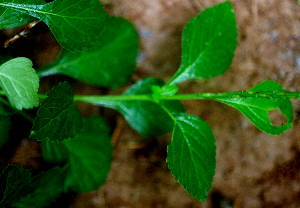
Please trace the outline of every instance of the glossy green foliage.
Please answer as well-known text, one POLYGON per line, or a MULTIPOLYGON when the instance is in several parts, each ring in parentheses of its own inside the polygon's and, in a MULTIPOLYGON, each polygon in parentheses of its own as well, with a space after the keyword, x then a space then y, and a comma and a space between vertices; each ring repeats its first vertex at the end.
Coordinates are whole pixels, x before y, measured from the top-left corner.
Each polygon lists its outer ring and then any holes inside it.
MULTIPOLYGON (((157 86, 161 86, 164 84, 162 80, 155 78, 150 78, 146 79, 139 80, 134 86, 133 84, 123 95, 146 95, 148 99, 139 99, 114 101, 104 100, 99 101, 95 100, 92 100, 88 103, 109 107, 115 109, 120 112, 131 126, 134 129, 143 135, 150 136, 156 136, 164 134, 168 132, 172 131, 174 123, 170 116, 160 104, 156 103, 154 99, 152 99, 152 93, 151 86, 155 85, 157 86)), ((164 106, 171 112, 183 112, 185 111, 182 105, 179 101, 165 101, 164 106)))
MULTIPOLYGON (((29 15, 21 13, 9 8, 1 7, 0 8, 0 29, 4 29, 9 28, 20 26, 27 23, 33 22, 35 19, 35 18, 29 15)), ((43 0, 6 0, 6 2, 8 2, 18 4, 35 4, 40 5, 45 4, 45 1, 43 0)))
POLYGON ((31 130, 30 138, 34 138, 40 141, 44 140, 55 141, 61 141, 68 138, 72 138, 76 136, 80 131, 82 126, 82 118, 79 110, 75 104, 73 100, 74 92, 71 85, 67 82, 62 82, 47 93, 47 98, 42 102, 40 107, 37 113, 37 116, 34 121, 34 124, 31 130))
POLYGON ((0 115, 0 149, 7 143, 9 136, 9 132, 11 128, 11 120, 9 116, 4 116, 0 115))
POLYGON ((88 117, 83 120, 83 128, 80 134, 78 134, 75 138, 64 141, 60 143, 46 141, 41 144, 48 147, 42 147, 43 153, 43 157, 47 159, 46 161, 53 163, 57 160, 57 164, 62 162, 62 156, 60 151, 63 151, 64 162, 66 162, 68 167, 67 177, 64 183, 64 191, 73 191, 78 193, 82 193, 98 189, 105 181, 110 168, 110 164, 112 159, 112 151, 111 140, 109 134, 109 128, 103 123, 103 119, 100 117, 88 117))
POLYGON ((209 78, 223 74, 229 67, 232 61, 237 43, 237 31, 234 10, 228 1, 205 10, 187 24, 184 30, 182 38, 182 62, 179 70, 170 81, 168 85, 174 85, 191 78, 209 78))
POLYGON ((21 111, 23 108, 28 109, 35 107, 39 105, 38 97, 39 79, 35 71, 32 67, 32 62, 26 58, 20 57, 9 60, 0 66, 0 85, 3 90, 7 96, 10 103, 13 107, 21 111))
POLYGON ((55 74, 63 74, 96 86, 109 87, 115 88, 127 82, 132 74, 134 73, 134 68, 136 63, 136 59, 138 46, 138 40, 137 33, 133 26, 124 19, 111 17, 108 22, 105 23, 109 25, 104 34, 102 34, 103 41, 100 46, 91 48, 91 49, 76 53, 71 52, 63 49, 59 57, 51 64, 39 70, 38 74, 41 76, 45 76, 55 74))
MULTIPOLYGON (((242 112, 246 116, 261 130, 269 134, 278 135, 289 129, 292 125, 293 117, 293 111, 292 107, 291 102, 288 98, 272 98, 254 97, 256 96, 250 97, 243 97, 242 93, 236 97, 232 98, 219 98, 213 99, 226 104, 236 108, 242 112), (287 123, 280 126, 274 126, 270 121, 268 116, 268 112, 275 109, 279 109, 287 118, 287 123)), ((259 91, 264 91, 285 92, 282 87, 282 86, 277 83, 273 81, 266 81, 261 83, 255 87, 247 91, 247 95, 249 92, 253 92, 253 94, 263 94, 259 91)))
POLYGON ((215 172, 216 164, 216 149, 214 137, 212 130, 206 122, 195 116, 183 113, 176 113, 172 115, 175 121, 171 145, 168 146, 168 156, 167 160, 169 168, 177 181, 194 197, 201 201, 205 201, 207 193, 211 186, 215 172))
POLYGON ((13 3, 9 3, 2 0, 0 2, 0 6, 8 9, 12 9, 18 12, 40 19, 47 24, 50 29, 59 43, 65 48, 72 51, 81 51, 94 45, 96 40, 98 40, 101 36, 102 31, 105 30, 105 22, 108 17, 98 0, 55 0, 50 3, 42 5, 21 4, 13 3))

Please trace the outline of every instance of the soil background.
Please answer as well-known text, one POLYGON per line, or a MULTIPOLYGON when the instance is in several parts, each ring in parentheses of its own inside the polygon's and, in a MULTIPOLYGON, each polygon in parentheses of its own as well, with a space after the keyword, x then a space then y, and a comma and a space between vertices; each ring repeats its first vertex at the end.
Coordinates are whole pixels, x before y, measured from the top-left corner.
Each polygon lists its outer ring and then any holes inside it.
MULTIPOLYGON (((96 107, 78 104, 83 115, 105 115, 107 121, 112 127, 112 136, 115 147, 111 171, 104 186, 96 191, 86 194, 65 197, 58 201, 54 207, 91 208, 97 207, 118 208, 158 208, 162 207, 179 208, 227 208, 231 207, 242 208, 280 207, 291 208, 300 206, 300 102, 293 100, 294 114, 294 125, 290 130, 279 136, 272 136, 260 131, 243 115, 237 110, 223 104, 211 101, 184 101, 187 112, 200 117, 210 125, 215 135, 217 150, 217 167, 212 188, 209 192, 206 203, 199 202, 191 196, 176 182, 168 169, 166 161, 166 148, 170 141, 171 133, 155 138, 146 138, 133 131, 122 117, 117 112, 96 107)), ((273 80, 280 83, 287 90, 300 91, 300 7, 295 0, 230 0, 235 10, 239 30, 238 45, 232 65, 224 75, 210 79, 194 80, 185 82, 180 85, 180 93, 219 92, 247 90, 265 80, 273 80)), ((108 0, 104 2, 106 11, 112 15, 123 17, 132 22, 139 32, 140 40, 140 50, 135 74, 132 78, 132 83, 144 77, 156 76, 168 81, 179 67, 181 59, 181 34, 186 23, 205 8, 223 2, 218 0, 108 0)), ((29 35, 24 42, 34 49, 29 53, 27 47, 15 53, 29 57, 33 60, 36 67, 44 65, 52 60, 58 55, 60 48, 45 26, 38 26, 39 35, 29 35)), ((20 143, 10 161, 28 167, 33 170, 41 163, 40 159, 39 146, 35 141, 25 139, 20 143)), ((110 90, 100 89, 69 79, 78 94, 116 94, 126 90, 126 85, 118 90, 110 90)), ((67 77, 56 76, 44 79, 41 92, 45 92, 67 77)), ((271 121, 280 125, 284 120, 276 111, 271 121)), ((17 28, 2 33, 3 39, 12 36, 17 28)))

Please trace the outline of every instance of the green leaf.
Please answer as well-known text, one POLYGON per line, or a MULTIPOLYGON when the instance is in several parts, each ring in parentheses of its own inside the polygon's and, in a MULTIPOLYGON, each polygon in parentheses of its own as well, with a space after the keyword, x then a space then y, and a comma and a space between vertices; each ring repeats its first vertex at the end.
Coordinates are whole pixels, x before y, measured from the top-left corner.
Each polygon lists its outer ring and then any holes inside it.
MULTIPOLYGON (((288 98, 280 98, 244 97, 242 93, 234 98, 215 98, 214 100, 224 103, 228 105, 236 108, 239 110, 247 117, 261 130, 269 134, 278 135, 284 132, 289 129, 292 125, 293 117, 293 111, 292 107, 291 102, 288 98), (281 126, 274 126, 270 121, 268 116, 268 112, 275 109, 279 109, 287 118, 287 123, 281 126)), ((282 86, 277 83, 273 81, 266 81, 261 83, 255 87, 245 92, 247 93, 252 92, 258 95, 263 92, 259 91, 270 91, 285 92, 282 87, 282 86)))
POLYGON ((4 208, 6 208, 10 207, 19 200, 27 194, 31 189, 30 184, 32 180, 30 171, 27 169, 22 167, 9 164, 1 175, 0 178, 0 206, 4 208))
POLYGON ((65 182, 65 191, 73 191, 77 193, 82 193, 97 189, 105 182, 108 173, 110 169, 110 165, 112 158, 112 152, 111 139, 109 135, 109 128, 103 123, 103 119, 100 117, 88 117, 83 120, 83 128, 80 134, 72 140, 67 140, 60 143, 52 142, 43 142, 42 145, 48 145, 47 149, 42 147, 43 155, 52 163, 61 163, 63 158, 59 155, 66 155, 65 160, 69 165, 67 178, 65 182))
POLYGON ((66 176, 66 172, 67 166, 63 167, 57 166, 45 172, 43 172, 34 177, 30 185, 32 187, 32 191, 28 192, 26 196, 23 197, 16 203, 12 206, 19 208, 41 208, 46 207, 50 205, 58 199, 64 191, 63 188, 64 181, 66 176))
POLYGON ((21 111, 23 108, 28 109, 35 107, 39 105, 38 97, 39 79, 35 71, 32 67, 32 63, 28 58, 19 57, 6 62, 0 66, 0 85, 3 90, 7 96, 9 101, 12 106, 21 111))
POLYGON ((215 172, 216 164, 216 147, 213 132, 207 123, 195 116, 183 113, 173 114, 175 122, 171 144, 167 148, 168 153, 167 162, 172 174, 174 175, 176 180, 194 197, 204 202, 206 198, 207 193, 211 186, 215 172))
MULTIPOLYGON (((125 118, 132 128, 139 132, 141 134, 147 136, 155 136, 164 134, 171 131, 173 127, 174 123, 164 108, 160 104, 156 103, 152 96, 153 93, 150 87, 154 85, 161 86, 165 85, 162 80, 155 78, 149 78, 147 79, 143 79, 139 81, 135 84, 130 87, 123 95, 145 95, 147 99, 141 99, 137 97, 133 99, 125 100, 117 100, 113 101, 107 100, 102 100, 92 99, 86 102, 111 108, 115 109, 121 113, 125 118)), ((170 112, 184 112, 184 108, 179 101, 166 101, 162 103, 170 112)))
MULTIPOLYGON (((35 18, 26 14, 21 13, 9 8, 1 7, 0 8, 0 29, 4 29, 9 28, 20 26, 24 24, 29 23, 35 21, 35 18)), ((45 2, 44 0, 6 0, 7 3, 24 4, 37 4, 41 5, 46 3, 45 2)))
POLYGON ((75 104, 73 99, 74 95, 74 92, 71 85, 67 82, 62 82, 47 93, 47 98, 42 102, 37 114, 34 124, 31 130, 30 138, 35 138, 39 141, 46 140, 59 142, 65 139, 74 137, 80 132, 82 125, 82 118, 79 110, 75 104))
POLYGON ((7 143, 9 136, 9 132, 11 128, 11 120, 9 116, 4 116, 0 115, 0 149, 7 143))
POLYGON ((60 165, 65 163, 68 159, 68 152, 66 148, 62 143, 58 143, 50 141, 45 140, 41 142, 42 154, 44 161, 51 164, 55 164, 60 165))
POLYGON ((162 95, 171 96, 177 94, 179 88, 177 86, 173 85, 165 85, 161 87, 156 85, 152 85, 154 86, 151 86, 151 89, 153 93, 152 95, 155 101, 159 103, 160 101, 160 96, 162 95))
POLYGON ((109 128, 103 123, 103 119, 100 117, 92 117, 88 118, 85 118, 83 125, 83 131, 75 138, 71 140, 65 141, 63 143, 68 150, 69 154, 70 171, 66 179, 65 188, 73 191, 77 193, 84 193, 89 191, 98 189, 99 187, 103 185, 110 169, 110 165, 112 160, 112 152, 111 139, 109 135, 109 128))
POLYGON ((191 78, 208 78, 217 76, 223 74, 229 67, 232 61, 237 43, 237 30, 235 16, 233 8, 229 2, 227 2, 211 7, 205 10, 189 22, 184 30, 182 40, 182 62, 180 68, 168 84, 173 85, 177 84, 191 78))
POLYGON ((55 74, 62 74, 67 75, 93 85, 105 87, 118 87, 122 84, 126 83, 134 72, 134 68, 136 63, 136 59, 138 46, 138 39, 136 31, 132 25, 124 19, 111 17, 108 25, 107 32, 102 36, 107 40, 103 40, 104 45, 77 53, 73 53, 63 49, 60 55, 52 64, 38 70, 40 71, 37 73, 41 76, 45 76, 55 74))
POLYGON ((100 37, 103 29, 105 30, 105 22, 108 17, 98 0, 56 0, 44 5, 34 5, 24 4, 8 3, 3 0, 1 0, 0 6, 7 8, 16 10, 17 11, 40 19, 46 23, 59 43, 65 48, 72 51, 81 51, 94 45, 96 40, 100 37))

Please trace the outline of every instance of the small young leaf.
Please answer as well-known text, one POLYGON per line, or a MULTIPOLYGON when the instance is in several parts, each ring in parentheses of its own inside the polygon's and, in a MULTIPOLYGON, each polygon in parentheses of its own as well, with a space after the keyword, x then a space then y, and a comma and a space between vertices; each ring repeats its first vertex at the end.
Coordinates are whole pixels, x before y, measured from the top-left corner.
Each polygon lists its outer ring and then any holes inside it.
POLYGON ((11 120, 9 116, 4 116, 0 115, 0 150, 4 144, 5 145, 8 140, 9 136, 9 131, 11 128, 11 120))
POLYGON ((194 197, 201 201, 205 201, 207 193, 211 186, 215 172, 216 164, 216 147, 213 132, 207 123, 195 116, 183 113, 173 114, 175 120, 175 124, 173 132, 172 141, 167 150, 168 152, 167 162, 172 174, 174 175, 176 180, 194 197))
MULTIPOLYGON (((0 8, 0 29, 3 29, 15 27, 28 23, 32 22, 36 19, 35 18, 26 14, 21 13, 9 8, 1 7, 0 8)), ((6 2, 18 4, 37 4, 41 5, 46 3, 45 2, 44 0, 6 0, 6 2)))
POLYGON ((110 87, 115 88, 127 82, 133 73, 136 62, 136 58, 138 47, 138 39, 136 31, 132 25, 124 19, 111 17, 109 18, 110 24, 108 23, 107 33, 102 35, 103 40, 102 44, 95 48, 76 53, 71 52, 63 49, 58 59, 57 59, 52 63, 40 69, 38 73, 41 76, 45 76, 55 74, 62 74, 67 75, 93 85, 105 87, 110 87))
POLYGON ((67 82, 62 82, 47 93, 47 97, 41 104, 41 106, 38 111, 36 119, 34 120, 34 124, 31 130, 30 138, 35 138, 39 141, 46 140, 59 142, 65 139, 74 137, 80 132, 82 125, 82 118, 79 110, 75 104, 73 99, 74 95, 74 92, 71 85, 67 82))
POLYGON ((72 51, 82 51, 83 49, 91 47, 101 35, 103 28, 105 31, 105 21, 108 17, 98 0, 55 0, 47 4, 43 5, 18 4, 14 3, 8 3, 3 0, 0 1, 0 6, 20 12, 40 19, 46 23, 59 43, 65 48, 72 51))
POLYGON ((13 165, 9 164, 5 169, 3 173, 1 174, 0 179, 0 206, 4 208, 12 207, 13 204, 20 200, 20 198, 24 197, 31 189, 30 184, 32 180, 30 171, 28 169, 18 166, 13 165))
MULTIPOLYGON (((153 100, 151 86, 155 85, 159 86, 163 86, 164 82, 156 78, 150 78, 146 79, 142 79, 135 84, 130 87, 123 95, 144 95, 148 96, 146 100, 139 100, 138 98, 133 100, 127 100, 115 101, 103 100, 99 101, 95 100, 85 101, 86 102, 91 103, 95 105, 99 105, 115 109, 121 113, 125 118, 132 128, 139 132, 141 134, 147 136, 155 136, 164 134, 171 131, 174 125, 174 123, 170 116, 162 106, 153 100)), ((162 103, 170 112, 185 112, 184 108, 179 101, 166 101, 162 103)))
POLYGON ((39 78, 36 73, 36 72, 32 67, 32 63, 28 58, 19 57, 6 62, 0 66, 0 85, 3 90, 7 96, 9 101, 12 106, 21 111, 23 108, 28 109, 39 106, 38 98, 39 78))
POLYGON ((237 30, 235 17, 233 8, 229 2, 227 2, 211 7, 205 10, 189 22, 184 30, 182 40, 182 62, 180 68, 168 84, 173 85, 177 84, 191 78, 209 78, 223 74, 229 67, 232 61, 237 43, 237 30))
MULTIPOLYGON (((215 98, 214 100, 224 103, 228 105, 236 108, 239 110, 247 117, 261 130, 269 134, 278 135, 284 132, 289 129, 292 125, 293 117, 293 111, 292 107, 291 102, 288 98, 280 98, 244 97, 243 98, 242 93, 239 97, 233 98, 215 98), (270 121, 268 116, 268 112, 275 109, 279 109, 287 118, 287 123, 280 126, 274 126, 270 121)), ((255 87, 247 91, 254 92, 258 95, 263 92, 259 91, 269 91, 284 92, 282 86, 277 83, 273 81, 266 81, 261 83, 255 87)))

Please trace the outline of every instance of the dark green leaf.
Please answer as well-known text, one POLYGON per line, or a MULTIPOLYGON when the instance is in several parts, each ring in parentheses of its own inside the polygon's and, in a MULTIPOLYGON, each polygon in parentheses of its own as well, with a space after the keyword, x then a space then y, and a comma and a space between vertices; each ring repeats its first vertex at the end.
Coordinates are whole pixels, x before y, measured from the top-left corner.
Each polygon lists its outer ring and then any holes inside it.
POLYGON ((83 123, 83 128, 80 134, 73 139, 64 141, 60 143, 54 142, 43 142, 41 146, 47 145, 47 147, 42 147, 43 154, 46 158, 48 162, 59 164, 63 161, 61 155, 65 156, 64 162, 67 162, 69 165, 67 178, 65 182, 65 191, 73 191, 79 193, 86 192, 97 189, 105 182, 107 175, 110 169, 110 165, 112 158, 112 152, 111 139, 109 135, 109 128, 103 123, 103 119, 100 117, 90 117, 88 118, 84 118, 83 123))
POLYGON ((82 51, 83 49, 91 47, 100 36, 103 29, 105 29, 105 22, 108 17, 98 0, 56 0, 44 5, 36 5, 8 3, 3 0, 1 0, 0 6, 10 9, 13 9, 17 11, 40 19, 46 23, 59 43, 65 48, 72 51, 82 51))
POLYGON ((14 207, 21 208, 43 208, 48 206, 59 198, 64 191, 63 188, 64 181, 66 176, 66 172, 67 166, 63 167, 59 167, 57 166, 45 172, 43 172, 34 177, 31 184, 29 185, 32 187, 32 191, 30 192, 25 196, 21 198, 18 202, 14 204, 14 207))
MULTIPOLYGON (((0 29, 4 29, 9 28, 20 26, 27 23, 33 22, 35 19, 35 18, 26 14, 21 13, 9 8, 1 7, 0 8, 0 29)), ((7 3, 24 4, 36 4, 40 5, 45 4, 45 1, 43 0, 6 0, 7 3)))
POLYGON ((237 32, 235 16, 233 8, 228 1, 205 10, 199 15, 188 23, 183 33, 182 42, 182 60, 181 67, 171 80, 168 85, 174 85, 191 78, 209 78, 223 74, 229 67, 232 61, 237 42, 237 32))
POLYGON ((18 166, 13 165, 9 164, 6 168, 0 177, 0 206, 4 208, 6 208, 10 207, 15 203, 20 200, 20 198, 24 197, 31 189, 30 184, 32 180, 30 171, 28 169, 18 166))
MULTIPOLYGON (((164 82, 156 78, 150 78, 146 79, 143 79, 138 82, 130 87, 123 95, 149 95, 146 100, 142 100, 138 98, 132 100, 110 101, 102 101, 92 100, 87 102, 98 105, 109 107, 115 109, 120 112, 131 126, 134 129, 143 135, 150 136, 154 136, 161 135, 168 132, 172 131, 174 125, 173 121, 170 116, 162 106, 153 100, 151 86, 155 85, 159 86, 163 86, 164 82)), ((182 105, 179 101, 166 101, 162 103, 170 112, 184 112, 184 109, 182 105)))
POLYGON ((68 160, 68 152, 64 144, 62 143, 58 143, 50 141, 45 140, 41 142, 42 152, 43 159, 47 162, 47 163, 60 165, 64 163, 68 160))
POLYGON ((8 140, 9 136, 9 131, 11 128, 11 120, 9 116, 4 116, 0 115, 0 150, 4 144, 5 145, 8 140))
POLYGON ((177 181, 194 197, 201 201, 205 201, 207 193, 211 186, 215 172, 216 164, 216 147, 213 132, 207 123, 197 117, 183 113, 173 114, 175 120, 175 124, 171 143, 168 147, 168 156, 167 160, 169 168, 177 181))
POLYGON ((69 155, 70 170, 65 183, 65 188, 78 193, 82 193, 98 189, 106 180, 106 178, 110 169, 110 165, 112 160, 112 152, 111 139, 109 135, 109 128, 103 123, 103 119, 100 117, 90 117, 84 119, 83 126, 83 131, 75 138, 71 140, 64 141, 63 143, 66 147, 68 151, 69 155))
POLYGON ((28 109, 39 106, 38 98, 39 78, 36 73, 36 72, 32 67, 32 62, 26 58, 20 57, 9 60, 0 66, 0 85, 3 90, 7 96, 9 101, 12 106, 21 111, 23 108, 28 109))
POLYGON ((53 74, 64 74, 93 85, 105 87, 117 87, 127 82, 134 71, 138 46, 138 39, 137 34, 133 26, 124 19, 111 17, 108 26, 107 33, 103 34, 103 43, 104 45, 77 53, 73 53, 63 49, 58 59, 51 64, 39 70, 39 76, 45 76, 53 74))
POLYGON ((75 104, 73 99, 74 95, 74 92, 71 85, 67 82, 62 82, 47 93, 47 98, 42 102, 40 107, 37 113, 37 116, 32 127, 30 137, 35 138, 39 141, 45 140, 54 141, 61 141, 68 138, 72 138, 76 136, 80 131, 82 127, 82 118, 79 110, 75 104))
MULTIPOLYGON (((233 98, 219 98, 213 99, 236 108, 239 110, 247 117, 261 130, 269 134, 278 135, 289 129, 292 125, 293 117, 293 111, 292 107, 291 102, 288 98, 277 98, 247 97, 243 97, 242 94, 237 97, 233 98), (270 121, 268 116, 268 112, 275 109, 279 109, 287 118, 287 123, 281 126, 274 126, 270 121)), ((285 92, 282 87, 282 86, 277 83, 273 81, 266 81, 261 83, 255 87, 245 92, 253 92, 258 95, 263 92, 259 91, 270 91, 285 92)))

